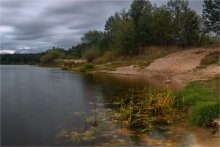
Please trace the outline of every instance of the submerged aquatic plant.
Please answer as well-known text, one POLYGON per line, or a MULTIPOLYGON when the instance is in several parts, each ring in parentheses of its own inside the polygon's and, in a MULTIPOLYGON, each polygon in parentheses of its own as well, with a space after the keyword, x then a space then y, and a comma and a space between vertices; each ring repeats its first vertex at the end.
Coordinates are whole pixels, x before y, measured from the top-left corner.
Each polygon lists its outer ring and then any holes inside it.
POLYGON ((170 88, 166 87, 162 92, 157 93, 155 101, 155 108, 156 110, 160 110, 162 112, 170 112, 172 109, 175 102, 175 96, 173 92, 172 92, 170 88))
POLYGON ((151 90, 145 90, 147 89, 141 90, 137 90, 131 89, 126 93, 124 97, 120 99, 120 112, 119 110, 120 115, 120 119, 128 122, 128 128, 133 129, 141 133, 148 131, 152 129, 152 124, 154 120, 156 115, 159 114, 170 113, 172 110, 174 106, 175 102, 175 96, 173 92, 170 88, 166 87, 165 89, 161 91, 151 90))

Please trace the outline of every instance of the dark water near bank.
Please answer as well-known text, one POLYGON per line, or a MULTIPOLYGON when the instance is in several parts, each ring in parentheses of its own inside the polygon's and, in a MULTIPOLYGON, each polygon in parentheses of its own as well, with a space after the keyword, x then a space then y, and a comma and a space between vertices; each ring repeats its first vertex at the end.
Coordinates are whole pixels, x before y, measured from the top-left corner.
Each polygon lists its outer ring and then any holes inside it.
MULTIPOLYGON (((121 145, 143 145, 140 140, 137 139, 139 135, 132 135, 124 130, 120 130, 120 125, 111 118, 112 109, 107 106, 106 100, 117 97, 130 88, 148 88, 152 86, 145 78, 136 78, 132 76, 121 76, 98 74, 80 74, 72 73, 53 68, 45 68, 22 65, 17 66, 11 65, 12 66, 1 65, 1 138, 2 145, 9 145, 13 146, 18 145, 24 146, 57 145, 106 145, 110 144, 121 145), (96 125, 96 128, 92 127, 91 123, 96 125)), ((166 135, 161 137, 154 129, 154 134, 161 140, 165 139, 166 135)), ((145 138, 145 142, 151 142, 145 138)))

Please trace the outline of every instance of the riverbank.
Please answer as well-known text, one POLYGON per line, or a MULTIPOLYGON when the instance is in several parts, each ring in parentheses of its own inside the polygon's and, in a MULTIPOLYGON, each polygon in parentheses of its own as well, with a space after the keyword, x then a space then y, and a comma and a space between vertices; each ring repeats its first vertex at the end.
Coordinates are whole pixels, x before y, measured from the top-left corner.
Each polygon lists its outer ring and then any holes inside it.
MULTIPOLYGON (((65 61, 64 65, 61 61, 59 65, 62 69, 71 71, 80 72, 97 72, 111 74, 122 75, 141 76, 145 77, 149 79, 158 79, 162 84, 167 85, 171 85, 172 88, 179 89, 185 89, 186 85, 193 81, 205 81, 201 84, 206 84, 206 81, 220 74, 219 56, 220 50, 219 48, 196 48, 198 49, 193 49, 181 51, 176 52, 154 60, 149 65, 141 66, 138 64, 130 64, 133 62, 131 61, 128 66, 116 62, 112 63, 97 64, 93 63, 78 63, 65 61), (217 61, 212 59, 217 55, 217 61), (214 55, 209 59, 210 55, 214 55)), ((205 146, 209 145, 214 146, 219 146, 219 133, 212 135, 210 132, 210 127, 206 128, 200 127, 202 128, 192 129, 192 134, 195 139, 195 144, 201 146, 205 146), (203 132, 203 135, 201 135, 197 132, 203 132), (212 139, 206 139, 210 137, 212 139)), ((193 91, 193 93, 199 93, 202 100, 204 96, 202 92, 203 88, 202 91, 193 91)), ((186 111, 191 112, 193 106, 198 107, 195 103, 187 107, 192 108, 186 111)), ((219 89, 219 83, 215 84, 215 88, 219 89)), ((184 93, 189 94, 189 90, 184 93)), ((199 113, 205 111, 201 109, 199 113)), ((198 85, 194 86, 198 88, 198 85)), ((201 103, 206 103, 205 101, 201 103)), ((218 98, 218 96, 215 97, 218 98)))
POLYGON ((113 74, 139 75, 144 75, 150 77, 154 77, 163 79, 165 83, 177 83, 178 86, 182 87, 182 88, 186 86, 189 82, 197 80, 207 80, 215 76, 220 74, 220 65, 218 64, 211 64, 207 66, 203 67, 202 68, 200 63, 205 57, 211 53, 216 52, 218 53, 220 50, 219 48, 196 48, 198 49, 194 49, 183 51, 177 52, 166 56, 155 60, 148 66, 142 69, 141 69, 136 65, 132 65, 123 67, 119 67, 114 70, 115 71, 102 70, 99 72, 103 72, 113 74))
MULTIPOLYGON (((107 61, 99 63, 100 59, 97 60, 91 63, 88 63, 84 60, 58 60, 54 61, 52 66, 60 67, 64 70, 72 71, 77 72, 96 72, 114 74, 144 76, 148 78, 156 79, 160 79, 163 83, 171 85, 176 85, 172 88, 179 89, 183 88, 192 81, 203 80, 207 80, 220 74, 220 69, 219 59, 220 49, 215 47, 216 48, 200 48, 183 50, 177 49, 165 51, 159 48, 150 48, 148 53, 142 56, 136 57, 118 57, 113 61, 107 61), (207 60, 205 63, 203 66, 203 60, 207 60)), ((104 55, 100 58, 110 58, 104 55)))
POLYGON ((219 131, 219 119, 218 121, 219 113, 218 114, 219 106, 219 77, 215 77, 220 75, 220 67, 219 60, 220 48, 199 48, 177 52, 155 60, 148 66, 141 68, 137 65, 131 65, 122 67, 118 67, 111 71, 109 70, 100 70, 100 72, 111 74, 134 75, 145 76, 148 78, 157 79, 161 79, 162 83, 174 86, 177 89, 183 89, 183 91, 181 97, 196 99, 193 103, 189 104, 183 104, 187 107, 191 107, 190 109, 188 108, 189 116, 191 120, 191 124, 194 121, 200 121, 193 124, 196 125, 203 126, 200 128, 189 129, 192 131, 192 136, 195 140, 195 145, 200 146, 217 146, 220 144, 219 131), (209 121, 214 119, 211 117, 215 117, 218 123, 215 123, 216 128, 213 128, 213 125, 204 127, 206 124, 210 125, 209 121), (201 81, 194 87, 187 86, 193 81, 201 81), (214 113, 218 116, 208 116, 210 112, 214 113), (215 111, 215 104, 218 107, 215 111), (203 94, 208 94, 206 100, 206 96, 203 94), (207 85, 204 88, 203 85, 207 85), (201 86, 201 89, 197 88, 201 86), (190 94, 190 90, 193 94, 190 94), (205 90, 208 93, 204 93, 205 90), (213 85, 213 81, 215 82, 213 85), (210 96, 214 94, 214 96, 210 96), (213 97, 213 99, 209 98, 213 97))

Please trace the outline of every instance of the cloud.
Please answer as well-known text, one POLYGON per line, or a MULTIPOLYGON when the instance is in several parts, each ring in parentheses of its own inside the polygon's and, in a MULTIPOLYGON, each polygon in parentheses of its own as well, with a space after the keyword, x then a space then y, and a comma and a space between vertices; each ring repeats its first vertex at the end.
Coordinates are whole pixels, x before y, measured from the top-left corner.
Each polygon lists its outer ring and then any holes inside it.
POLYGON ((1 40, 1 50, 6 49, 19 50, 19 48, 27 47, 40 51, 48 49, 54 46, 58 46, 68 48, 80 41, 83 34, 89 30, 102 30, 104 26, 106 19, 116 11, 120 10, 120 9, 129 7, 130 1, 115 1, 97 0, 93 1, 89 0, 86 1, 84 0, 29 0, 2 0, 1 8, 2 22, 0 27, 0 31, 2 35, 1 40))
MULTIPOLYGON (((1 0, 0 10, 1 18, 0 30, 1 36, 1 50, 14 50, 18 51, 22 49, 28 48, 30 52, 40 52, 48 49, 54 46, 58 47, 68 48, 80 41, 80 39, 84 33, 90 30, 103 30, 105 22, 109 16, 114 14, 117 11, 119 11, 124 8, 128 9, 131 3, 131 0, 1 0)), ((155 1, 153 2, 161 3, 161 1, 155 1)))
POLYGON ((13 54, 17 51, 14 50, 0 50, 0 54, 13 54))

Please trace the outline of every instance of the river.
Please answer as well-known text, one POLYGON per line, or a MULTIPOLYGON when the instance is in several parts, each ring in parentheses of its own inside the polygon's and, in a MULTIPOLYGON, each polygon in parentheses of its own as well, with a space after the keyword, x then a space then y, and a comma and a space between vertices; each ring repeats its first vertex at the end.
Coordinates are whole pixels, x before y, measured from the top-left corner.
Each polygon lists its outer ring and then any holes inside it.
POLYGON ((157 87, 158 82, 154 85, 148 80, 142 77, 109 75, 107 74, 84 74, 72 73, 56 68, 46 68, 24 65, 1 65, 1 144, 5 146, 35 146, 64 145, 133 145, 187 145, 195 142, 189 134, 181 127, 177 129, 173 126, 154 129, 151 133, 141 135, 133 133, 122 127, 122 124, 116 120, 111 116, 114 108, 109 107, 107 101, 120 95, 130 88, 142 88, 157 87))

